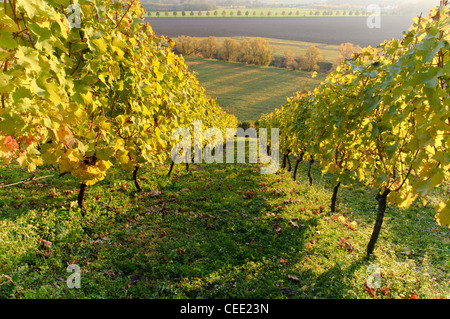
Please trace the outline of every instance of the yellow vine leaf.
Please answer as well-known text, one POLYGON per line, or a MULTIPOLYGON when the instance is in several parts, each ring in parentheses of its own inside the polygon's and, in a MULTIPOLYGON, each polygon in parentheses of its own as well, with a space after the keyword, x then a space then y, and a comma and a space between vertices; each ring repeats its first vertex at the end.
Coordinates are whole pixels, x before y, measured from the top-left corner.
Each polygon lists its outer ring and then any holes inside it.
POLYGON ((437 221, 440 226, 448 226, 450 229, 450 201, 449 199, 446 203, 442 202, 436 209, 440 212, 439 213, 435 215, 435 217, 437 221))

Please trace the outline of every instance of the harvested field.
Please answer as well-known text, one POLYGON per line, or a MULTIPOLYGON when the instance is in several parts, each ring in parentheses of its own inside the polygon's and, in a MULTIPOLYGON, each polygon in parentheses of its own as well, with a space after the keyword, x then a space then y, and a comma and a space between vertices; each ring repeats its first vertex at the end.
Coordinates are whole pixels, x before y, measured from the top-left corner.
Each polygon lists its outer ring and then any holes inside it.
POLYGON ((401 38, 403 31, 407 30, 412 23, 411 16, 381 16, 381 29, 371 29, 367 27, 367 17, 266 17, 238 18, 226 17, 196 18, 192 17, 180 18, 146 18, 151 24, 157 34, 175 38, 182 35, 200 37, 214 36, 219 37, 247 36, 252 37, 260 37, 289 40, 338 45, 345 42, 350 42, 362 46, 376 46, 388 39, 395 38, 401 38))

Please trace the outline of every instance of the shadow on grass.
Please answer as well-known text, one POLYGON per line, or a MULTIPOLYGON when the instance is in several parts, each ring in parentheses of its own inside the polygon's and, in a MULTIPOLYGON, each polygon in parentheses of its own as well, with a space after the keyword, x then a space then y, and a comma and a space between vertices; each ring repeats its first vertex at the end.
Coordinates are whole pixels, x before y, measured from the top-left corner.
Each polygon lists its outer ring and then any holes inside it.
MULTIPOLYGON (((436 211, 431 204, 423 205, 419 198, 408 208, 402 209, 388 204, 379 239, 375 249, 380 247, 389 250, 394 250, 399 260, 413 259, 417 261, 427 256, 431 264, 438 266, 446 263, 446 257, 450 251, 448 244, 450 229, 438 225, 434 216, 436 211)), ((357 221, 360 226, 367 227, 367 244, 376 219, 377 205, 376 197, 377 191, 356 181, 353 185, 339 188, 336 215, 342 215, 357 221)), ((325 189, 330 195, 328 205, 331 201, 332 190, 334 186, 331 182, 331 178, 327 175, 323 176, 318 166, 314 165, 312 171, 313 180, 316 185, 325 189)), ((307 177, 308 163, 302 163, 299 167, 298 179, 307 184, 307 177)), ((445 186, 435 191, 436 195, 431 195, 444 200, 450 193, 449 186, 445 186)), ((291 158, 293 164, 296 159, 291 158)))
MULTIPOLYGON (((270 178, 260 175, 258 165, 240 164, 194 164, 187 173, 183 165, 176 165, 171 178, 167 178, 168 166, 145 170, 140 173, 143 193, 135 193, 131 175, 115 170, 111 178, 93 187, 89 197, 100 195, 100 200, 90 200, 87 204, 92 213, 84 218, 71 220, 69 216, 45 220, 36 232, 36 236, 53 241, 53 247, 46 249, 33 242, 28 251, 11 259, 5 269, 11 272, 18 286, 30 285, 40 297, 48 295, 37 290, 37 286, 59 287, 55 277, 66 277, 65 268, 68 263, 79 263, 83 272, 82 288, 78 290, 58 290, 61 297, 156 298, 340 298, 349 295, 349 290, 363 287, 363 282, 353 283, 356 272, 361 282, 361 272, 365 270, 369 262, 359 255, 334 254, 335 239, 314 237, 325 215, 303 214, 291 200, 296 198, 287 191, 294 183, 288 181, 289 175, 283 172, 270 178), (308 250, 308 244, 315 240, 324 240, 332 246, 321 245, 319 252, 308 250), (285 184, 277 189, 275 180, 285 180, 285 184), (68 223, 69 234, 59 238, 68 223), (288 200, 283 209, 278 203, 288 200)), ((340 212, 371 226, 374 220, 369 209, 371 198, 366 187, 342 189, 340 212)), ((313 167, 314 189, 331 189, 317 167, 313 167)), ((57 206, 64 197, 61 193, 49 202, 45 191, 33 196, 35 201, 57 206)), ((404 238, 404 231, 413 231, 414 227, 388 226, 390 236, 396 240, 404 238)), ((17 221, 25 211, 14 212, 12 208, 1 215, 2 221, 17 221)), ((300 184, 307 184, 307 164, 302 164, 298 177, 300 184)), ((63 180, 61 189, 76 184, 70 180, 63 180)), ((308 198, 306 186, 302 194, 294 193, 296 197, 308 198)), ((18 292, 8 291, 0 295, 8 298, 18 292)), ((12 207, 20 203, 22 199, 12 199, 12 207)), ((436 242, 422 237, 423 244, 436 242)), ((53 181, 48 187, 56 187, 60 182, 53 181)), ((8 284, 1 289, 13 289, 8 284)), ((439 253, 434 258, 442 258, 443 254, 439 253)), ((26 196, 28 189, 19 195, 26 196)))
POLYGON ((35 173, 36 179, 31 179, 31 174, 14 166, 2 169, 2 180, 5 185, 18 183, 17 185, 9 186, 0 189, 1 196, 0 205, 0 220, 5 221, 13 221, 29 212, 30 209, 39 210, 43 210, 51 208, 58 208, 69 207, 70 201, 76 200, 76 191, 77 183, 70 175, 60 176, 58 171, 50 167, 45 166, 38 169, 35 173), (38 178, 45 177, 42 179, 38 178))
POLYGON ((304 248, 312 236, 312 232, 321 217, 306 218, 299 212, 293 215, 299 226, 295 227, 290 218, 278 211, 277 207, 267 201, 273 194, 264 191, 264 178, 254 172, 258 166, 243 164, 238 166, 216 164, 207 166, 192 165, 189 173, 179 170, 161 190, 161 195, 153 198, 145 198, 142 203, 151 212, 145 213, 136 232, 124 232, 114 238, 120 240, 121 246, 109 247, 107 252, 108 266, 119 276, 132 276, 134 280, 128 291, 130 296, 166 298, 310 298, 316 296, 338 298, 346 292, 349 286, 345 282, 360 265, 359 261, 346 268, 345 273, 337 265, 320 275, 312 272, 299 272, 299 266, 310 252, 304 248), (316 292, 301 288, 316 282, 316 292), (299 281, 289 279, 292 273, 298 273, 299 281), (146 234, 147 238, 136 242, 138 234, 146 234), (334 284, 330 286, 329 280, 333 280, 334 284))
MULTIPOLYGON (((122 251, 134 251, 137 257, 125 261, 118 258, 109 258, 111 268, 124 275, 137 272, 140 278, 139 283, 130 288, 131 293, 135 291, 143 292, 142 285, 157 287, 165 283, 173 289, 157 292, 159 297, 173 297, 204 298, 227 297, 259 298, 283 296, 278 286, 270 284, 287 275, 278 271, 285 266, 284 260, 294 261, 296 253, 302 250, 309 223, 313 225, 314 221, 310 220, 300 229, 290 226, 288 220, 279 216, 274 208, 265 199, 266 194, 262 191, 261 176, 253 171, 259 167, 243 164, 238 168, 234 165, 215 164, 201 167, 192 164, 190 174, 180 171, 171 178, 171 183, 162 188, 160 196, 145 199, 143 206, 150 211, 142 216, 139 233, 147 233, 152 244, 144 249, 136 246, 136 241, 125 239, 136 234, 125 234, 121 247, 110 247, 109 256, 120 255, 122 251), (254 282, 250 280, 253 275, 259 279, 254 282)), ((149 292, 154 297, 155 291, 149 292)))

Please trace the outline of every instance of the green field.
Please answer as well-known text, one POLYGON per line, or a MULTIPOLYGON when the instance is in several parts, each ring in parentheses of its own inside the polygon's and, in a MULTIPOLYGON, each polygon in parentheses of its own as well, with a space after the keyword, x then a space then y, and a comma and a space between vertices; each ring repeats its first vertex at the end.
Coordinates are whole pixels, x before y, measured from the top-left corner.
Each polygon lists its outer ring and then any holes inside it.
POLYGON ((206 59, 195 57, 184 57, 191 70, 193 70, 198 73, 199 82, 206 88, 206 92, 209 96, 217 98, 219 105, 228 112, 237 116, 240 121, 250 120, 257 121, 262 113, 268 113, 279 107, 285 103, 287 97, 293 96, 295 92, 305 89, 311 90, 319 84, 325 77, 325 75, 320 75, 316 78, 312 78, 311 73, 270 67, 264 67, 206 59))

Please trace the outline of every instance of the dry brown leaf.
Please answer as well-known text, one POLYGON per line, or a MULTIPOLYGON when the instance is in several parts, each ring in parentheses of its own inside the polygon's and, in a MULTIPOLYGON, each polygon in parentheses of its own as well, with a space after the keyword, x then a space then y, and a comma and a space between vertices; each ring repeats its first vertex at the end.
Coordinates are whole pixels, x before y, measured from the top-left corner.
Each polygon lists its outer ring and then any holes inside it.
POLYGON ((49 241, 42 239, 38 239, 39 243, 45 247, 48 248, 52 247, 53 243, 50 241, 49 241))

